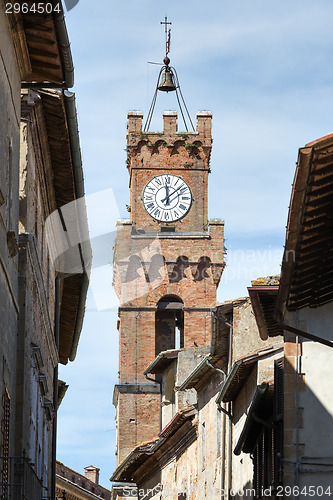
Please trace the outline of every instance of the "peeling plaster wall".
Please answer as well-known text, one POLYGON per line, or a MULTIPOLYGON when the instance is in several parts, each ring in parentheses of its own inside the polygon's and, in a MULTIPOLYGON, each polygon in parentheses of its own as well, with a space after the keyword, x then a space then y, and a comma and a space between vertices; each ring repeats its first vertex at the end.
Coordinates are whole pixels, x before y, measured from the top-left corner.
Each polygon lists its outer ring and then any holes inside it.
POLYGON ((201 390, 198 391, 198 436, 197 443, 198 481, 199 490, 194 498, 199 499, 203 498, 220 499, 220 495, 219 491, 221 487, 222 445, 221 441, 222 427, 222 419, 215 400, 221 388, 223 379, 223 375, 218 372, 215 372, 201 390))
MULTIPOLYGON (((246 297, 243 304, 234 308, 233 313, 233 361, 234 361, 255 351, 273 343, 271 339, 264 341, 260 338, 259 332, 253 311, 250 299, 246 297)), ((279 338, 274 338, 275 343, 279 338)))
MULTIPOLYGON (((18 269, 18 256, 11 257, 7 243, 7 231, 13 231, 17 241, 18 211, 19 141, 20 91, 21 81, 7 17, 4 11, 5 3, 1 1, 0 8, 0 192, 0 319, 0 397, 2 401, 5 386, 10 396, 10 422, 9 455, 13 455, 15 410, 16 352, 17 325, 18 313, 18 285, 17 281, 18 269)), ((2 446, 0 434, 0 451, 2 446)))
MULTIPOLYGON (((297 349, 294 335, 285 333, 285 360, 284 381, 285 403, 284 407, 285 441, 284 451, 285 459, 300 463, 298 475, 295 464, 286 463, 284 476, 286 485, 297 484, 302 488, 312 486, 327 489, 331 484, 331 478, 333 467, 332 449, 333 445, 333 406, 331 382, 333 378, 333 348, 300 337, 301 344, 298 350, 299 355, 297 360, 297 349), (330 471, 324 474, 323 470, 330 471)), ((333 303, 331 302, 317 308, 305 308, 295 312, 286 312, 285 323, 326 339, 332 341, 333 303)))
POLYGON ((58 356, 54 336, 54 272, 48 258, 48 253, 45 242, 44 223, 48 213, 47 194, 42 181, 46 166, 41 161, 42 155, 39 148, 39 143, 36 139, 36 118, 33 112, 29 116, 29 121, 22 122, 21 135, 20 185, 20 202, 21 206, 20 225, 19 282, 19 295, 20 313, 18 343, 17 415, 16 430, 16 455, 21 456, 24 450, 31 461, 38 476, 42 478, 44 486, 50 488, 52 443, 54 383, 54 369, 58 362, 58 356), (38 357, 33 348, 39 348, 38 357))
MULTIPOLYGON (((232 488, 236 491, 252 488, 253 476, 253 463, 249 454, 242 453, 237 457, 233 452, 234 450, 244 426, 248 412, 252 402, 257 386, 257 370, 255 366, 240 393, 232 405, 233 424, 232 445, 232 488)), ((234 497, 238 499, 242 497, 236 496, 234 497)))

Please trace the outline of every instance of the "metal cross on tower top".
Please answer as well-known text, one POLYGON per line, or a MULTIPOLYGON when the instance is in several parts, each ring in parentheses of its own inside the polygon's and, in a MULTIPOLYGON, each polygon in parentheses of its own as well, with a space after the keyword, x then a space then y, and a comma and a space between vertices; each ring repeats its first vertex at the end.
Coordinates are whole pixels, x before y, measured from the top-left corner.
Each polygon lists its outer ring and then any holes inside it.
POLYGON ((169 25, 173 24, 167 20, 167 16, 165 16, 165 18, 164 22, 160 22, 160 24, 164 24, 165 26, 165 30, 166 48, 166 58, 170 50, 171 33, 171 29, 170 27, 168 31, 168 25, 169 25))

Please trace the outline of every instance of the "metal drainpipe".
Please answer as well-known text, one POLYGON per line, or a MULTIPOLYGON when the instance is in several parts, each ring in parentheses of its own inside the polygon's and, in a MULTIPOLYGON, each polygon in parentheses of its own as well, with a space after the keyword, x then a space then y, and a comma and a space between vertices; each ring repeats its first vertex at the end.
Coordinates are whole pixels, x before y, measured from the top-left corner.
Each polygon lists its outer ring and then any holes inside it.
MULTIPOLYGON (((58 395, 58 362, 54 369, 53 390, 53 401, 54 411, 52 431, 52 471, 51 482, 51 500, 55 500, 56 474, 56 451, 57 429, 57 417, 58 395)), ((59 352, 59 338, 60 316, 60 280, 67 275, 63 273, 57 276, 55 280, 55 302, 54 325, 54 334, 57 352, 59 352)))
MULTIPOLYGON (((223 447, 221 444, 221 452, 222 450, 221 457, 221 498, 224 497, 224 470, 223 466, 225 462, 225 445, 226 423, 226 417, 224 417, 223 420, 223 425, 221 430, 223 439, 223 447)), ((224 377, 223 382, 225 382, 227 375, 227 373, 222 370, 215 367, 207 360, 206 359, 206 364, 213 369, 223 374, 224 377)), ((222 412, 228 416, 229 418, 229 423, 231 420, 231 413, 222 406, 221 402, 219 402, 218 405, 218 410, 222 412)), ((229 325, 230 330, 232 329, 232 325, 229 325)), ((229 368, 230 367, 227 367, 227 372, 229 368)), ((228 363, 229 365, 229 360, 228 363)))
MULTIPOLYGON (((230 497, 230 493, 232 478, 232 420, 233 419, 229 418, 229 437, 228 460, 228 497, 230 497)), ((228 365, 228 369, 227 373, 229 374, 232 365, 233 345, 233 327, 231 323, 230 327, 229 340, 229 348, 228 365)), ((231 413, 231 402, 229 402, 228 407, 228 411, 230 415, 231 413)))
POLYGON ((150 381, 157 383, 160 385, 160 403, 159 420, 159 432, 161 432, 162 428, 162 382, 159 381, 150 377, 149 378, 147 374, 145 374, 145 378, 150 381))
MULTIPOLYGON (((228 410, 219 403, 219 407, 223 413, 229 417, 229 427, 228 432, 229 436, 228 455, 228 499, 230 495, 230 489, 232 477, 232 422, 231 403, 228 404, 228 410)), ((226 325, 229 326, 229 344, 228 363, 227 367, 226 376, 229 374, 232 363, 232 358, 233 324, 219 318, 216 314, 212 311, 217 320, 226 325)), ((223 440, 222 467, 225 459, 225 446, 226 442, 225 438, 226 434, 226 417, 224 417, 223 422, 223 440)), ((221 470, 221 498, 225 498, 225 479, 224 471, 221 470)))
MULTIPOLYGON (((299 346, 299 337, 300 336, 296 335, 296 385, 295 390, 296 416, 296 486, 299 486, 299 470, 300 466, 299 459, 299 389, 298 385, 299 379, 299 352, 298 354, 299 346)), ((299 313, 297 309, 296 314, 296 326, 298 329, 299 323, 299 313)))

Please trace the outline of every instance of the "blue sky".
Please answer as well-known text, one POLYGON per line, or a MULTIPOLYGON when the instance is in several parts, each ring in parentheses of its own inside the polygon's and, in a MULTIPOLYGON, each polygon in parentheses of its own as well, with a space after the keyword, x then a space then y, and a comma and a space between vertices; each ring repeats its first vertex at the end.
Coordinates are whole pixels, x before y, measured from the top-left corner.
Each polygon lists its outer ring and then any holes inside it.
MULTIPOLYGON (((264 275, 278 273, 283 245, 291 189, 299 147, 332 131, 333 37, 333 3, 329 0, 299 0, 289 1, 239 0, 228 2, 221 0, 171 0, 167 3, 149 0, 120 2, 80 0, 79 4, 67 14, 66 20, 75 64, 75 83, 87 197, 107 189, 113 189, 117 208, 102 205, 90 213, 90 225, 95 234, 111 231, 116 216, 129 217, 125 207, 129 200, 128 178, 125 161, 127 111, 140 108, 147 116, 159 69, 147 61, 162 62, 164 55, 164 31, 160 23, 166 14, 172 22, 171 63, 177 70, 183 93, 193 121, 198 110, 208 109, 213 112, 213 149, 209 190, 209 217, 225 219, 227 267, 220 285, 218 297, 220 301, 246 295, 251 279, 264 275)), ((118 372, 116 314, 115 302, 110 310, 99 308, 90 290, 85 321, 76 361, 61 369, 60 377, 69 383, 70 387, 59 411, 58 459, 80 472, 89 464, 101 467, 101 483, 109 488, 109 478, 115 466, 115 425, 112 395, 118 372)), ((175 96, 159 94, 151 130, 162 130, 162 110, 177 109, 175 96)), ((106 248, 105 264, 112 261, 111 248, 106 248)), ((100 282, 100 292, 104 295, 106 283, 100 282)), ((98 288, 98 276, 93 285, 98 288)))

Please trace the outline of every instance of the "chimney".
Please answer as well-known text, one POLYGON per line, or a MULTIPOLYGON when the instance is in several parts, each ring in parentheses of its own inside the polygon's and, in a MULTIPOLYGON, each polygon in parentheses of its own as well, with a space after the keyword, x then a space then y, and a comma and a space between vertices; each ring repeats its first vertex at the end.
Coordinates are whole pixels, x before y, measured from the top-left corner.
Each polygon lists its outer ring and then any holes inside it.
POLYGON ((91 465, 86 467, 85 468, 85 477, 89 480, 93 482, 97 485, 99 484, 99 473, 100 469, 91 465))

